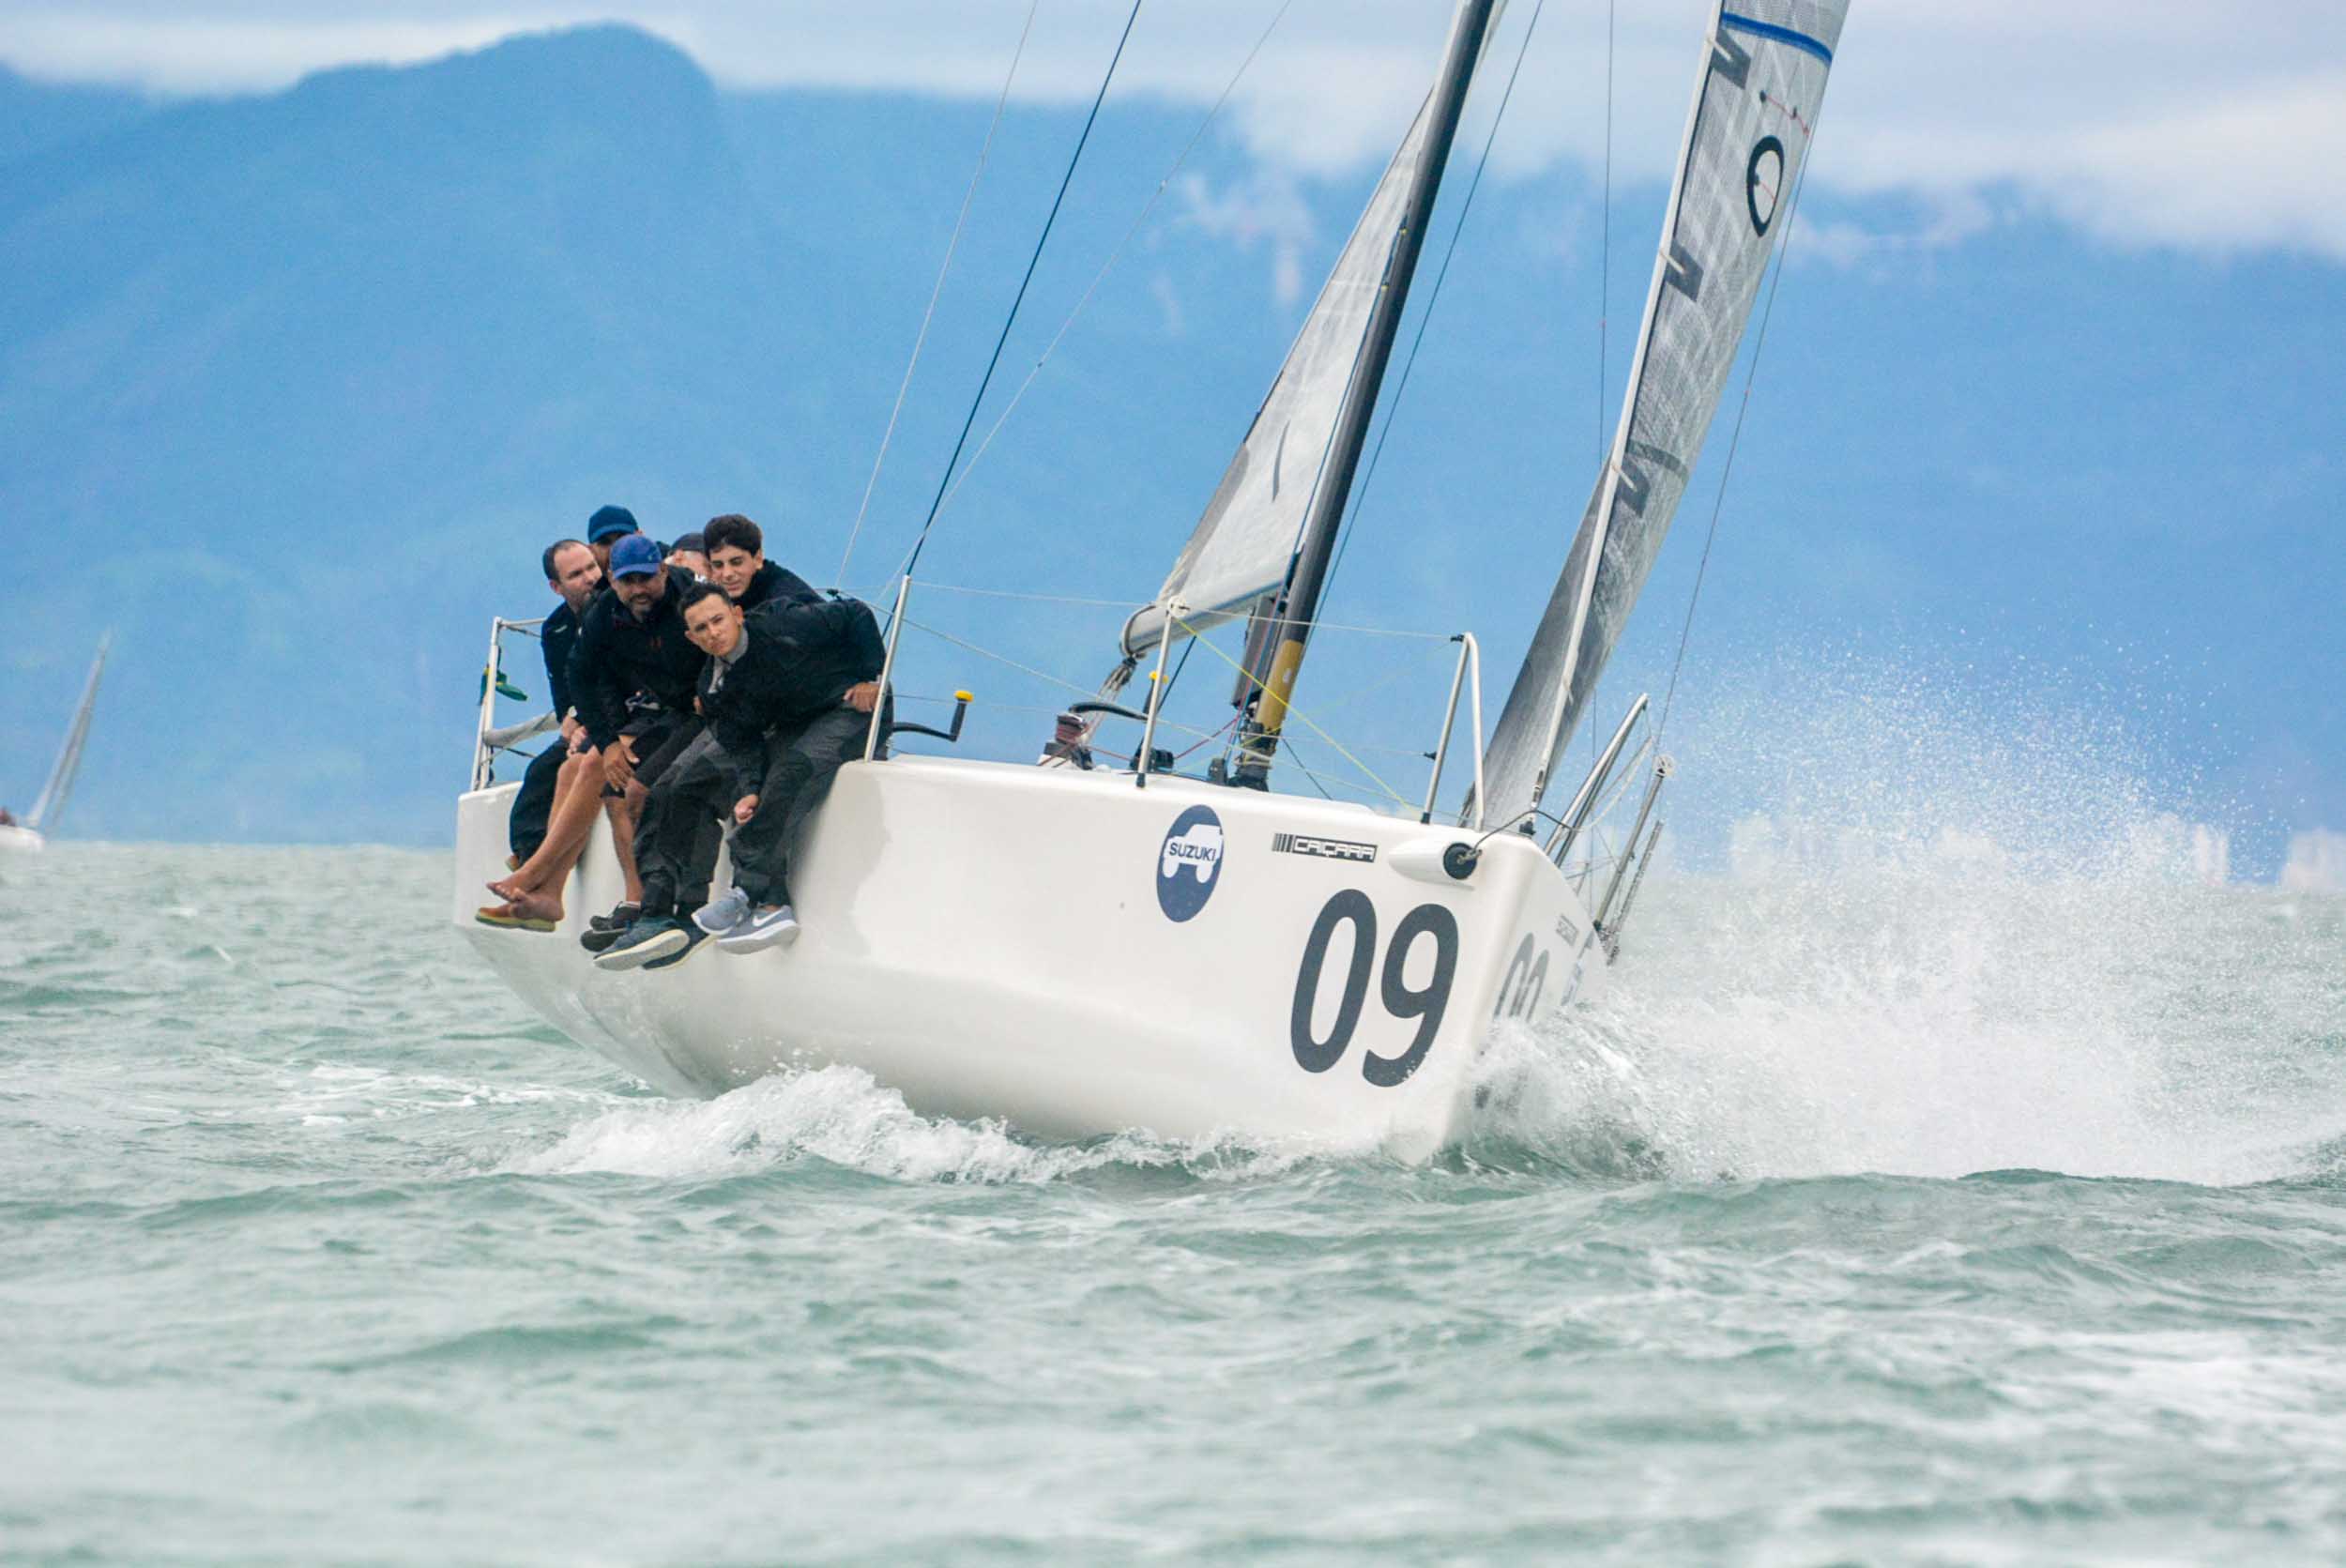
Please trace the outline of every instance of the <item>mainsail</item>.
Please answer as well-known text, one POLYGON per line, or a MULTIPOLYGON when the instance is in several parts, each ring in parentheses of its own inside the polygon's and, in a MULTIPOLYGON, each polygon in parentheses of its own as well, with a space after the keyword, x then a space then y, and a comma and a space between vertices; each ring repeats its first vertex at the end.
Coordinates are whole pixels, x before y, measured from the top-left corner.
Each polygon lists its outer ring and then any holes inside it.
POLYGON ((25 827, 37 830, 54 827, 72 792, 85 743, 98 690, 111 641, 111 632, 102 637, 87 676, 69 733, 43 790, 25 820, 25 827))
MULTIPOLYGON (((1205 615, 1254 601, 1284 582, 1328 451, 1426 142, 1430 94, 1377 188, 1296 338, 1262 405, 1157 596, 1156 606, 1177 606, 1182 615, 1205 615)), ((1138 616, 1125 636, 1128 652, 1154 643, 1162 620, 1151 608, 1138 616)))
POLYGON ((1503 5, 1461 4, 1453 24, 1453 48, 1465 44, 1462 77, 1445 108, 1441 84, 1429 93, 1364 208, 1239 449, 1151 605, 1141 610, 1125 629, 1125 651, 1135 654, 1157 641, 1169 608, 1196 630, 1257 601, 1286 584, 1316 498, 1324 485, 1348 393, 1363 367, 1372 322, 1394 278, 1394 264, 1416 196, 1431 192, 1419 179, 1427 160, 1446 157, 1464 84, 1495 28, 1503 5))
POLYGON ((1498 822, 1540 804, 1552 766, 1572 736, 1659 550, 1716 409, 1808 148, 1849 0, 1738 0, 1718 11, 1696 92, 1617 436, 1499 723, 1485 762, 1489 819, 1498 822))

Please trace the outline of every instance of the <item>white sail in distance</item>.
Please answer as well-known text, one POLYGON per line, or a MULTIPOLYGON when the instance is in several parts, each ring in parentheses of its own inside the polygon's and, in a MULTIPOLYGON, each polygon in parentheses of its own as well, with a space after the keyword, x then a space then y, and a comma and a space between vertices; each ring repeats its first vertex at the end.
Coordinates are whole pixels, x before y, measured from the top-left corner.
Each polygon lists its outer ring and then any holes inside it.
POLYGON ((1661 546, 1719 403, 1808 150, 1849 0, 1729 0, 1717 13, 1699 74, 1616 438, 1496 730, 1486 760, 1489 821, 1499 822, 1540 804, 1555 760, 1572 737, 1661 546))
POLYGON ((99 687, 111 642, 111 632, 102 636, 85 681, 68 736, 42 792, 25 820, 25 826, 37 830, 46 827, 53 830, 69 799, 78 773, 99 687))

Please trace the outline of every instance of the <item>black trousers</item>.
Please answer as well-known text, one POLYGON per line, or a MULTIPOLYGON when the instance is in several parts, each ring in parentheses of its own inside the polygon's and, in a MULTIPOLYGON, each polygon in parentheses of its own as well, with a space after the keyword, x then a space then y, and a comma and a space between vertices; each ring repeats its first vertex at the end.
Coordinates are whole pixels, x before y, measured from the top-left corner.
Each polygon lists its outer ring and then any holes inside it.
POLYGON ((529 763, 512 804, 509 820, 509 841, 512 853, 523 861, 528 860, 542 844, 547 831, 557 776, 569 754, 568 745, 557 733, 552 742, 529 763))
POLYGON ((844 708, 824 712, 803 725, 775 730, 766 738, 757 811, 734 833, 733 853, 736 884, 756 906, 789 903, 788 875, 808 818, 824 799, 840 766, 862 754, 871 716, 844 708))
POLYGON ((662 756, 657 777, 649 783, 647 800, 638 819, 633 846, 643 891, 642 911, 645 917, 688 913, 705 904, 722 840, 722 821, 728 817, 735 800, 729 769, 712 733, 701 729, 680 747, 662 756))

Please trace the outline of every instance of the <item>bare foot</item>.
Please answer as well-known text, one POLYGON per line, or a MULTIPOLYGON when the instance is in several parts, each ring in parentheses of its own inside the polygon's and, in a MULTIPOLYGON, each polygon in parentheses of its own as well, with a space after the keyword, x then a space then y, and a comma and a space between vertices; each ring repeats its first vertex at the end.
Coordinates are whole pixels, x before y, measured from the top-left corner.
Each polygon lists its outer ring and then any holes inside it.
POLYGON ((486 889, 502 899, 510 902, 526 895, 518 884, 518 879, 510 877, 485 883, 486 889))
POLYGON ((515 914, 524 918, 548 920, 558 923, 564 917, 565 909, 560 898, 552 895, 525 893, 511 898, 510 906, 515 914))

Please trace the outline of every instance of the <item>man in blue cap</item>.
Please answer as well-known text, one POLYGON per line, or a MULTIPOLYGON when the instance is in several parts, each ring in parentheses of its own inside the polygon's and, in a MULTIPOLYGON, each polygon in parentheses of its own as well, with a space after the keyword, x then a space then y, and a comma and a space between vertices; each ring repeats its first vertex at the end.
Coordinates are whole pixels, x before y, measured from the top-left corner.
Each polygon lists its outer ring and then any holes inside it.
MULTIPOLYGON (((703 731, 703 723, 695 708, 696 687, 707 657, 686 633, 680 606, 690 575, 666 567, 658 544, 639 532, 617 536, 610 551, 611 593, 598 599, 586 614, 572 657, 571 686, 581 722, 601 758, 606 783, 625 794, 626 833, 637 850, 649 793, 703 731)), ((705 875, 697 887, 676 886, 674 877, 641 884, 635 925, 674 923, 677 914, 696 908, 708 898, 705 875)), ((695 927, 692 939, 649 958, 671 963, 688 951, 698 935, 695 927)), ((692 861, 713 863, 717 826, 710 822, 708 854, 692 861)), ((608 945, 632 945, 624 933, 608 945)))
MULTIPOLYGON (((606 503, 588 518, 583 553, 575 541, 559 541, 546 552, 547 576, 566 601, 541 628, 542 646, 565 743, 539 760, 553 767, 583 760, 595 766, 594 789, 609 817, 625 889, 625 902, 614 916, 632 915, 641 891, 632 846, 636 816, 623 790, 603 785, 600 757, 572 708, 571 672, 576 641, 592 603, 606 596, 610 554, 621 538, 641 533, 632 512, 625 507, 606 503), (556 571, 556 556, 567 548, 559 580, 556 571)), ((521 814, 536 804, 530 784, 540 770, 534 764, 516 806, 514 851, 521 862, 510 875, 488 885, 506 905, 480 912, 483 922, 536 932, 550 932, 563 917, 563 893, 571 870, 585 848, 594 809, 584 796, 568 812, 558 808, 563 787, 539 820, 526 820, 521 814), (559 820, 560 832, 547 832, 559 820)), ((599 930, 623 921, 598 915, 593 923, 599 930)))

